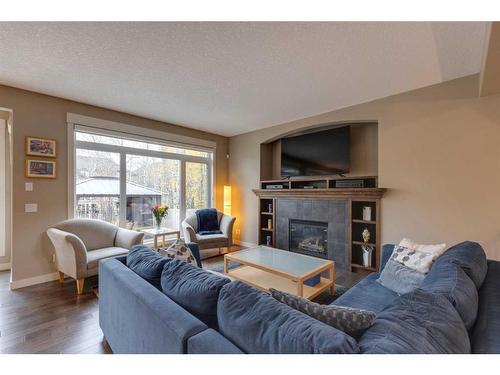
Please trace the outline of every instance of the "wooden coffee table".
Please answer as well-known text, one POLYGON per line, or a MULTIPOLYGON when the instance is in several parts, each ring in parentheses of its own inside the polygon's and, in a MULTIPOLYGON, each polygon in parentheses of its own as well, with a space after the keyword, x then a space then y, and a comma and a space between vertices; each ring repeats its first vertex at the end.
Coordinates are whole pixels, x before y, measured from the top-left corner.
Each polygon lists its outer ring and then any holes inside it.
POLYGON ((158 239, 162 237, 162 246, 165 246, 165 242, 167 234, 168 235, 176 235, 178 241, 180 238, 180 232, 179 230, 163 227, 161 228, 157 228, 141 229, 140 231, 153 236, 154 238, 154 247, 155 249, 159 249, 158 243, 158 239))
POLYGON ((264 246, 254 248, 242 250, 224 255, 224 273, 234 278, 266 292, 271 288, 312 299, 329 288, 334 294, 335 265, 333 261, 322 259, 264 246), (328 270, 328 278, 321 277, 319 283, 313 286, 304 285, 304 281, 328 270), (228 265, 229 261, 241 264, 239 267, 229 270, 228 265))

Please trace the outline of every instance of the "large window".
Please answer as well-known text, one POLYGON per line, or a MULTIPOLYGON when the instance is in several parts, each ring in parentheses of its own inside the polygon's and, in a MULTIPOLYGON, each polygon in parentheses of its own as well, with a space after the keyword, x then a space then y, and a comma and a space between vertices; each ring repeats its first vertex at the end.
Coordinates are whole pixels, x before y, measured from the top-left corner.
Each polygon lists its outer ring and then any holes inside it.
POLYGON ((163 222, 163 226, 178 229, 182 220, 190 213, 199 208, 211 206, 212 178, 212 151, 191 149, 149 140, 118 136, 114 134, 100 134, 80 128, 75 133, 75 216, 80 217, 100 219, 125 227, 137 229, 154 226, 151 208, 157 204, 169 205, 169 213, 163 222))

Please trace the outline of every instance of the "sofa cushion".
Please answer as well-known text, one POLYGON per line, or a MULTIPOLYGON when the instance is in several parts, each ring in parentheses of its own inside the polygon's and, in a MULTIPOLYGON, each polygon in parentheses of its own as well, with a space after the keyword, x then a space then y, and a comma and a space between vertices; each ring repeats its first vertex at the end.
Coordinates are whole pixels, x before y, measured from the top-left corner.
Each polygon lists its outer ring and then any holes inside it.
POLYGON ((219 331, 226 337, 246 353, 293 354, 336 353, 358 353, 359 349, 355 339, 338 330, 289 307, 279 302, 267 294, 237 281, 224 286, 219 296, 218 313, 219 331))
POLYGON ((471 334, 472 348, 472 352, 486 354, 500 353, 500 261, 488 261, 488 272, 481 288, 479 291, 479 307, 476 322, 471 334))
POLYGON ((165 265, 161 278, 161 285, 163 293, 196 317, 212 328, 217 329, 217 303, 220 291, 223 286, 231 281, 228 278, 222 277, 178 260, 173 260, 165 265))
POLYGON ((164 265, 172 259, 165 257, 148 247, 143 245, 135 245, 130 251, 127 257, 127 267, 154 286, 159 289, 161 288, 161 277, 164 265))
POLYGON ((322 305, 314 302, 302 297, 270 288, 269 291, 271 296, 277 300, 311 317, 340 330, 353 337, 357 338, 372 325, 375 318, 375 313, 365 310, 342 306, 332 305, 322 305))
POLYGON ((459 266, 449 262, 440 262, 435 264, 421 285, 421 289, 429 292, 442 294, 452 303, 464 322, 467 329, 472 327, 476 319, 478 304, 478 293, 474 283, 459 266))
POLYGON ((379 273, 373 273, 362 280, 334 301, 332 305, 344 306, 372 311, 376 313, 381 311, 399 297, 397 293, 381 285, 377 280, 379 273))
POLYGON ((198 233, 196 235, 196 240, 205 244, 209 244, 212 243, 216 244, 224 241, 228 241, 228 236, 224 234, 212 234, 202 235, 198 233))
POLYGON ((129 251, 127 249, 119 247, 108 247, 104 248, 93 250, 87 252, 87 268, 89 269, 98 267, 98 262, 103 259, 115 257, 125 255, 127 255, 129 251))
POLYGON ((394 302, 378 315, 372 327, 365 332, 359 341, 362 353, 376 354, 380 353, 393 354, 437 354, 470 353, 470 345, 468 333, 462 320, 447 298, 439 294, 431 293, 418 289, 413 292, 402 296, 394 302))
POLYGON ((466 241, 449 248, 435 263, 449 261, 461 267, 464 271, 472 280, 478 290, 481 286, 487 273, 487 261, 485 253, 482 247, 477 242, 466 241))
POLYGON ((420 286, 425 278, 425 274, 415 271, 392 259, 389 259, 381 273, 378 282, 385 287, 399 294, 403 294, 411 292, 420 286))

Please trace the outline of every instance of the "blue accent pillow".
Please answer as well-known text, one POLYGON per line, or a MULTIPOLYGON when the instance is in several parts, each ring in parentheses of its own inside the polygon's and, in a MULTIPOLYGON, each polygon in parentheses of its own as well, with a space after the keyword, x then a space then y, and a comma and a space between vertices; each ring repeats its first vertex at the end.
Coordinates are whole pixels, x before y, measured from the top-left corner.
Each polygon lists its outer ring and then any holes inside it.
POLYGON ((208 232, 219 231, 220 229, 217 214, 217 210, 213 208, 209 208, 205 209, 201 209, 196 211, 197 223, 197 233, 208 232))
POLYGON ((161 276, 165 264, 171 261, 171 259, 160 255, 155 251, 148 247, 143 245, 135 245, 129 252, 126 259, 126 266, 141 277, 146 280, 154 286, 159 289, 161 288, 161 276))
POLYGON ((429 292, 441 294, 449 300, 455 308, 461 317, 467 329, 471 329, 475 322, 477 314, 479 301, 478 292, 474 283, 459 266, 446 261, 447 262, 439 262, 435 264, 423 282, 420 288, 429 292))
POLYGON ((161 278, 161 286, 163 293, 179 305, 213 329, 217 329, 217 303, 220 291, 223 286, 231 281, 230 279, 193 266, 184 262, 176 260, 173 260, 165 264, 161 278))
POLYGON ((236 281, 224 286, 220 294, 217 310, 218 314, 219 331, 247 354, 282 354, 359 353, 359 348, 355 339, 341 331, 300 312, 276 300, 269 295, 240 282, 236 281))
POLYGON ((443 295, 431 293, 418 289, 411 293, 406 294, 396 300, 377 316, 373 325, 361 337, 358 343, 362 353, 375 354, 469 354, 471 349, 469 337, 465 326, 460 316, 448 300, 443 295))
POLYGON ((377 281, 383 286, 401 295, 402 294, 408 293, 413 291, 421 285, 425 278, 424 274, 411 269, 392 259, 389 259, 382 271, 378 280, 377 281))

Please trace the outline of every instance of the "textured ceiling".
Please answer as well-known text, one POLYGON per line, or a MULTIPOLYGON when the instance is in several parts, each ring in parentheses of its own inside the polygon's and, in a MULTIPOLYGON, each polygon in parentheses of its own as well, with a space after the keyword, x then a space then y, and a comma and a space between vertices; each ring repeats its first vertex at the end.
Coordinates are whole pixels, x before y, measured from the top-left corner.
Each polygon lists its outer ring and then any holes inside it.
POLYGON ((294 23, 0 23, 0 83, 57 96, 228 136, 234 135, 306 117, 475 73, 480 71, 486 23, 357 23, 294 23))

